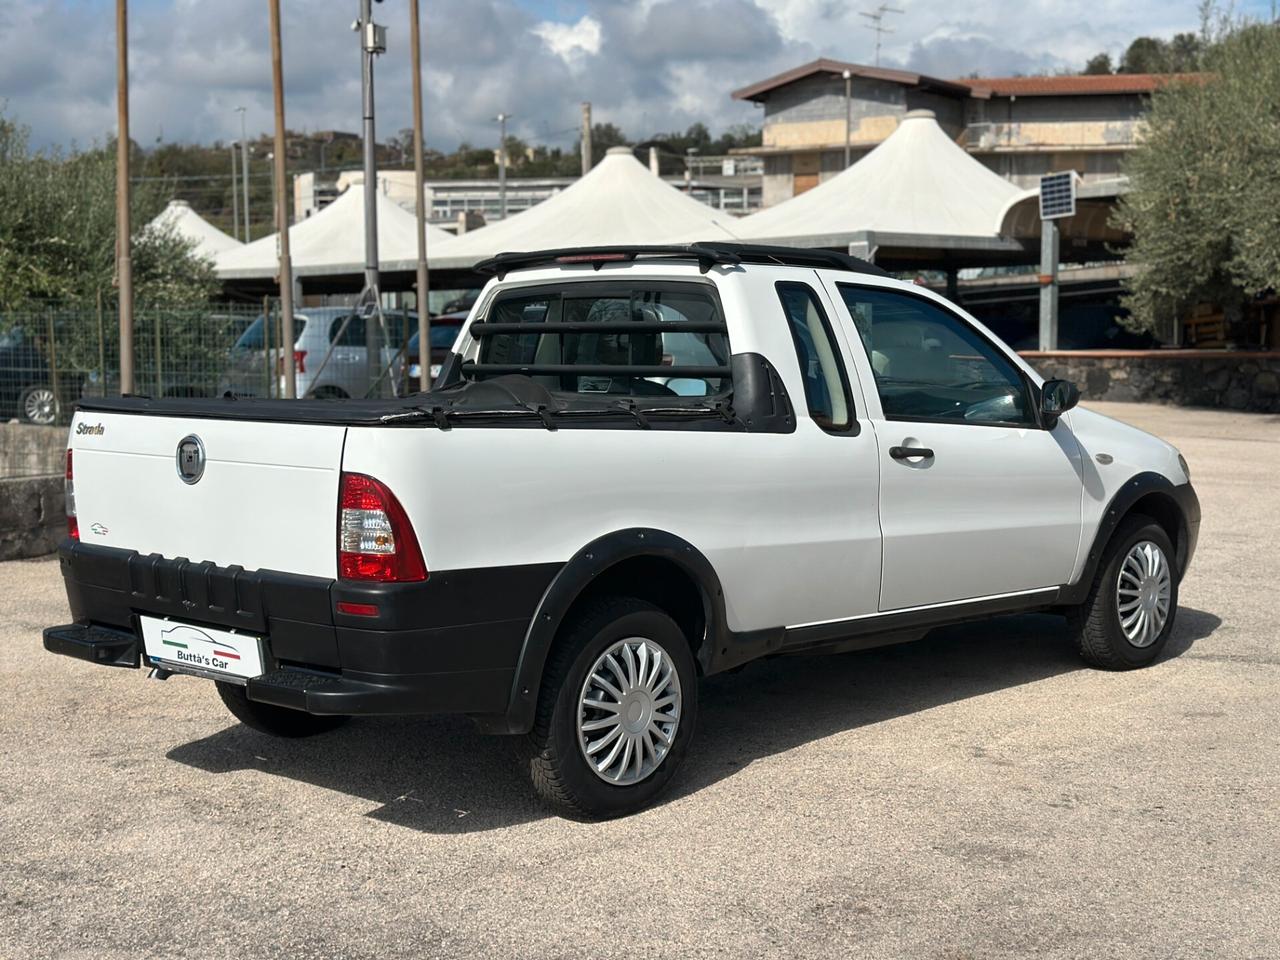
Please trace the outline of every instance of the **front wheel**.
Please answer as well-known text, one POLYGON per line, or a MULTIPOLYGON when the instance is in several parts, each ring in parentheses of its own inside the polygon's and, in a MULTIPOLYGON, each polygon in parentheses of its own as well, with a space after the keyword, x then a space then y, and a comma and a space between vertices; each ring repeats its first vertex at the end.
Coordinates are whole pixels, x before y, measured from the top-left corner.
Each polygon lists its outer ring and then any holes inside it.
POLYGON ((666 788, 678 768, 694 732, 697 703, 697 674, 689 642, 677 624, 661 609, 635 598, 613 597, 590 603, 567 627, 546 666, 531 743, 529 769, 536 793, 562 812, 583 818, 604 819, 630 814, 647 806, 666 788))
POLYGON ((1148 517, 1136 516, 1124 520, 1106 549, 1085 602, 1068 613, 1069 630, 1084 661, 1096 667, 1113 670, 1128 670, 1148 665, 1160 655, 1172 631, 1178 604, 1178 575, 1175 550, 1165 530, 1148 517))
POLYGON ((227 709, 244 725, 264 734, 285 738, 302 738, 330 731, 344 724, 349 718, 345 716, 320 716, 250 700, 243 686, 223 681, 215 681, 218 693, 227 709))

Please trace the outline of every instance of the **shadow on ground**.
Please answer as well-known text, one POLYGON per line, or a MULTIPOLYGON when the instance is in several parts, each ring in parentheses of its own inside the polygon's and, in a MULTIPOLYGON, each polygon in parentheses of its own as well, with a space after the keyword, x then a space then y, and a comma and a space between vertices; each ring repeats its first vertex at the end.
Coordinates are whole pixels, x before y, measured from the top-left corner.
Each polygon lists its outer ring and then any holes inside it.
MULTIPOLYGON (((1066 638, 1062 619, 1044 613, 1006 617, 941 629, 914 643, 839 656, 778 658, 749 665, 739 673, 709 678, 700 687, 699 733, 671 796, 686 795, 730 776, 753 761, 838 733, 972 697, 1031 683, 1083 668, 1066 638)), ((487 830, 543 818, 550 814, 534 800, 515 739, 481 736, 462 718, 373 718, 354 721, 334 733, 301 741, 273 740, 238 725, 170 750, 168 758, 209 773, 254 769, 365 799, 379 806, 367 816, 432 833, 463 833, 487 830)), ((1222 623, 1215 615, 1183 607, 1163 659, 1178 658, 1222 623)))

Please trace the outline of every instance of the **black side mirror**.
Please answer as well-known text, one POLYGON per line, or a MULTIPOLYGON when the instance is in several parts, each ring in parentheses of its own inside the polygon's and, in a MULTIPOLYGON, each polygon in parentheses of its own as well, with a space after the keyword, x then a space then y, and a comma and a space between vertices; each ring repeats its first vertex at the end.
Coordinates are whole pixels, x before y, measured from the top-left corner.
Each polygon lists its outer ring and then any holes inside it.
POLYGON ((1080 391, 1073 382, 1057 379, 1044 381, 1040 394, 1040 411, 1042 423, 1045 429, 1053 429, 1061 415, 1076 406, 1080 397, 1080 391))

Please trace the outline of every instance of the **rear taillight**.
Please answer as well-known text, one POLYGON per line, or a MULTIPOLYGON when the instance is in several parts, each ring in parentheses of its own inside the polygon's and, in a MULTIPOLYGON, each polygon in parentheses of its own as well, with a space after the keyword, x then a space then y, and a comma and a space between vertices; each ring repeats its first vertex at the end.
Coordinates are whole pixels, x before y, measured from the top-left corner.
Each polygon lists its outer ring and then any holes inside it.
MULTIPOLYGON (((294 350, 293 355, 295 366, 295 370, 297 374, 306 374, 305 362, 306 350, 294 350)), ((284 359, 283 355, 278 355, 276 364, 277 370, 277 374, 283 375, 284 371, 284 359)))
POLYGON ((338 557, 339 575, 342 579, 387 582, 427 580, 427 572, 416 536, 400 503, 388 488, 378 480, 361 474, 343 473, 341 477, 338 526, 338 557))
POLYGON ((65 508, 68 536, 74 539, 79 540, 78 523, 75 502, 73 467, 73 454, 71 449, 67 449, 66 454, 64 490, 65 498, 65 508))

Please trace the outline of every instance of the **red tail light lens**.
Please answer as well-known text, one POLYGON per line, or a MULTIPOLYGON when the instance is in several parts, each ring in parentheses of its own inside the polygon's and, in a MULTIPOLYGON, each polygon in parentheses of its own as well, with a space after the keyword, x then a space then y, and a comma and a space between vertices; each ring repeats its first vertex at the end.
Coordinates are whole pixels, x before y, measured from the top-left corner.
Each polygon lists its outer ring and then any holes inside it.
POLYGON ((341 477, 338 526, 338 564, 340 577, 349 580, 388 582, 421 581, 427 579, 427 572, 416 536, 400 503, 388 488, 378 480, 362 474, 343 473, 341 477))
POLYGON ((71 449, 67 449, 66 454, 64 490, 65 498, 65 508, 68 536, 73 539, 79 540, 78 522, 76 512, 73 470, 73 454, 71 449))
MULTIPOLYGON (((306 374, 305 361, 307 351, 303 350, 293 350, 293 357, 297 374, 306 374)), ((283 375, 284 357, 281 355, 276 358, 277 374, 283 375)))

